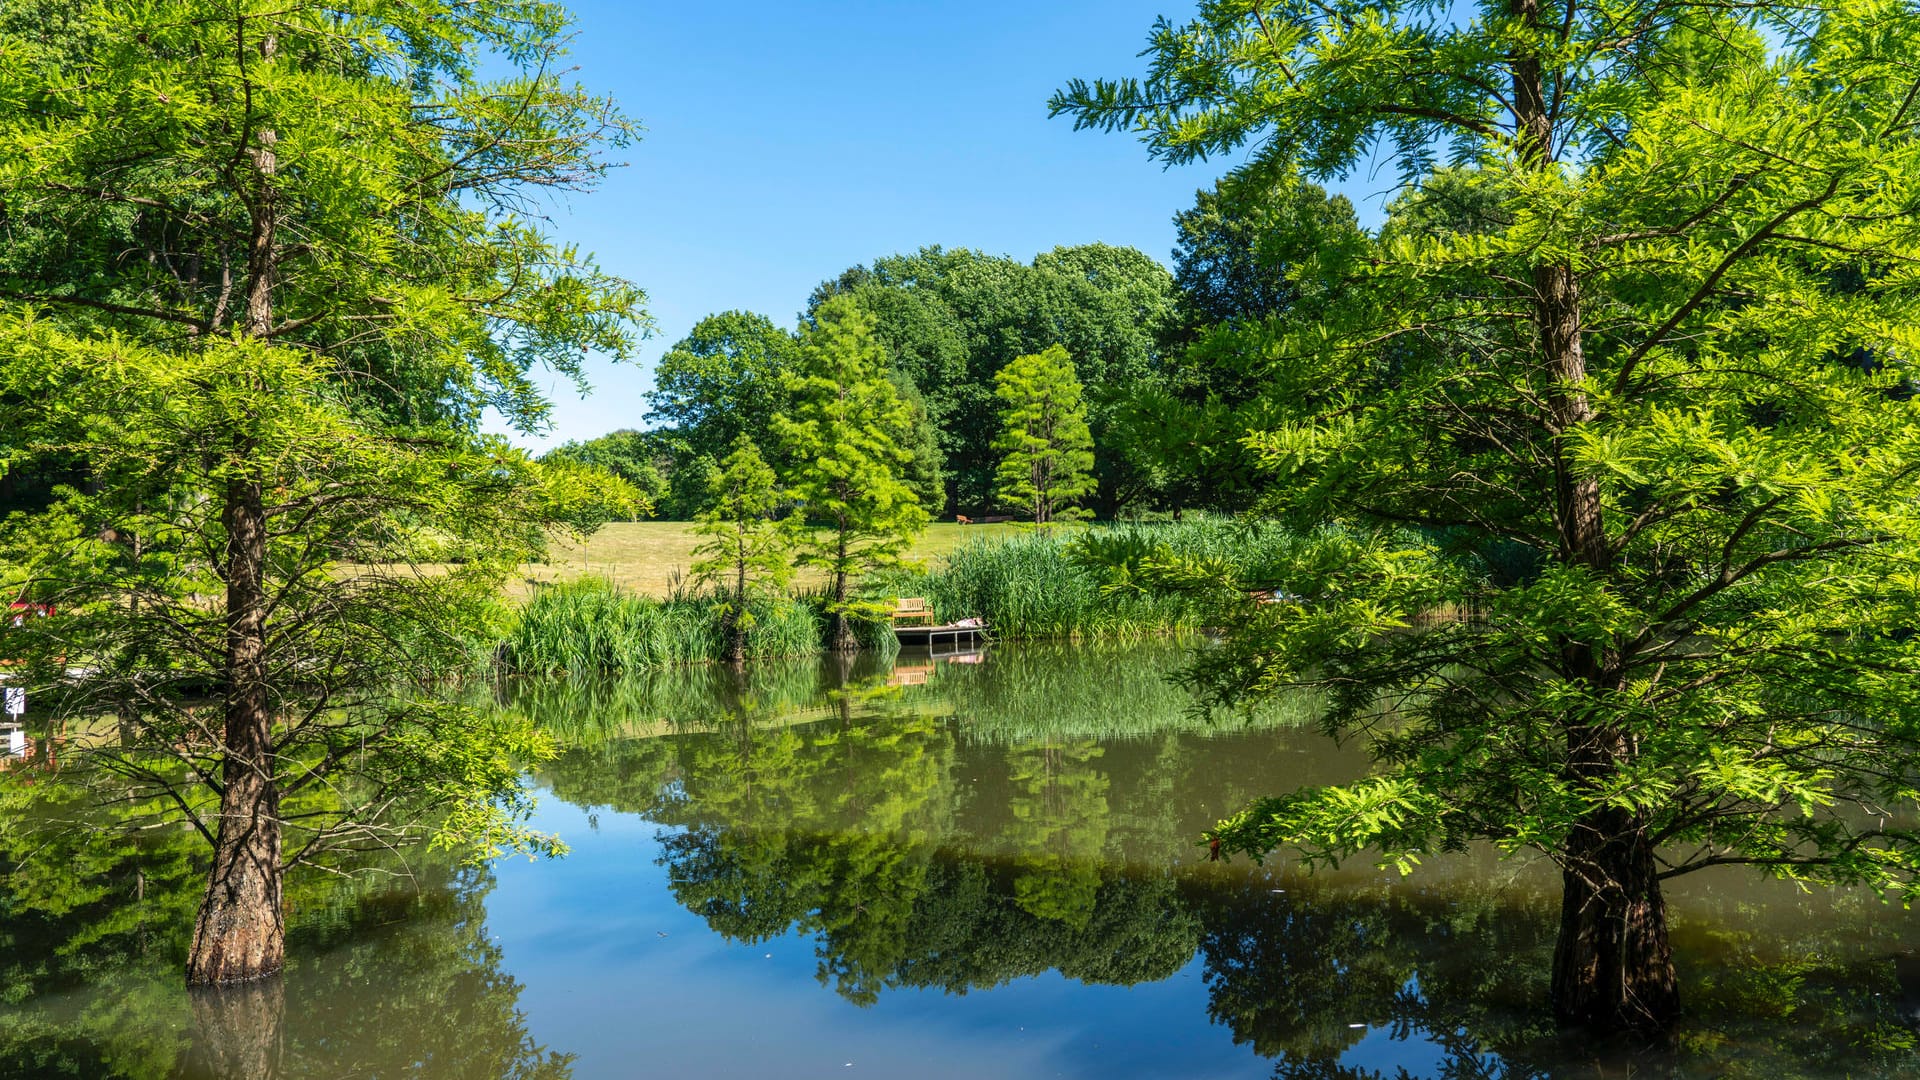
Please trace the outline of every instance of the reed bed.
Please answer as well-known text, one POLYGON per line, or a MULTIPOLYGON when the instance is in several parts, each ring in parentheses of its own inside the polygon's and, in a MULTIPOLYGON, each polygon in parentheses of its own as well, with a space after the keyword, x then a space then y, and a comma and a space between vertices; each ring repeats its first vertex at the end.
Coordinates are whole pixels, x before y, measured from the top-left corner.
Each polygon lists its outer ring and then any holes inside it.
MULTIPOLYGON (((662 601, 629 593, 605 579, 589 577, 544 586, 520 609, 497 654, 504 667, 523 673, 626 671, 706 663, 725 659, 725 644, 717 602, 710 598, 689 596, 662 601)), ((780 600, 756 604, 751 610, 755 621, 747 637, 747 656, 758 659, 811 656, 821 651, 822 627, 814 608, 797 600, 780 600)))
POLYGON ((1216 559, 1237 567, 1256 566, 1269 559, 1272 545, 1285 539, 1276 530, 1210 518, 1170 524, 1112 524, 1068 531, 1035 531, 1009 539, 971 543, 958 548, 937 568, 889 575, 875 580, 872 587, 891 596, 926 596, 941 621, 972 616, 985 617, 997 638, 1013 640, 1072 640, 1090 638, 1124 641, 1170 633, 1198 631, 1206 625, 1209 609, 1200 598, 1108 589, 1100 563, 1128 552, 1163 551, 1183 558, 1216 559))
MULTIPOLYGON (((1203 519, 1171 524, 1120 524, 986 536, 959 546, 936 568, 875 575, 860 590, 875 611, 887 610, 895 597, 926 597, 941 620, 983 616, 997 638, 1009 640, 1133 640, 1203 629, 1212 613, 1204 597, 1110 588, 1108 566, 1129 556, 1150 552, 1244 568, 1258 567, 1288 546, 1289 535, 1224 519, 1203 519)), ((587 673, 670 668, 723 660, 725 649, 718 604, 713 597, 679 594, 665 600, 636 594, 607 579, 590 576, 541 586, 510 620, 495 656, 504 668, 522 673, 587 673)), ((811 657, 822 652, 827 623, 825 595, 818 591, 755 604, 746 654, 755 659, 811 657)), ((887 656, 899 647, 883 615, 854 623, 862 647, 887 656)))

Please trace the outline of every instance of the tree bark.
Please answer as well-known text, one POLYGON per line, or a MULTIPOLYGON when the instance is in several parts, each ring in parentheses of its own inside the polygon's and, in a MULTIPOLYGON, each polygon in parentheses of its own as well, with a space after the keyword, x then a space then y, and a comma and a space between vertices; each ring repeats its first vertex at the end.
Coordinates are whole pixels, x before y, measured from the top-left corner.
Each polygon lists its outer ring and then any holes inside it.
MULTIPOLYGON (((1577 822, 1560 853, 1563 870, 1562 916, 1552 980, 1553 1009, 1563 1022, 1601 1031, 1662 1032, 1677 1018, 1679 1002, 1656 863, 1644 819, 1627 811, 1600 807, 1577 822)), ((1606 575, 1612 562, 1597 479, 1575 475, 1565 450, 1568 432, 1594 419, 1593 405, 1581 387, 1586 377, 1580 280, 1570 261, 1551 261, 1533 267, 1531 303, 1546 381, 1547 427, 1553 459, 1553 509, 1561 563, 1606 575)), ((1542 172, 1555 168, 1554 111, 1538 55, 1518 50, 1510 60, 1512 113, 1523 167, 1542 172)), ((1628 733, 1591 726, 1571 716, 1565 723, 1567 780, 1587 791, 1597 790, 1638 753, 1628 733)), ((1560 671, 1601 694, 1618 692, 1616 660, 1603 646, 1566 640, 1560 646, 1560 671)), ((1539 0, 1509 0, 1509 12, 1538 36, 1549 31, 1542 24, 1539 0)))
MULTIPOLYGON (((198 912, 186 969, 189 984, 228 984, 277 974, 284 962, 280 797, 272 734, 272 701, 267 679, 266 571, 267 525, 262 481, 254 477, 230 480, 224 504, 226 608, 225 678, 226 692, 220 811, 208 888, 198 912)), ((252 132, 253 185, 248 194, 250 222, 244 334, 259 338, 269 337, 274 322, 273 291, 277 268, 277 133, 264 124, 252 132)), ((244 432, 236 438, 232 462, 247 470, 257 450, 244 432)), ((276 38, 269 33, 256 45, 260 58, 270 61, 276 52, 276 38)), ((247 45, 238 42, 243 60, 247 45)))
POLYGON ((1671 1026, 1680 1006, 1657 867, 1643 821, 1624 811, 1608 810, 1591 815, 1574 829, 1564 863, 1562 915, 1552 977, 1552 1000, 1557 1017, 1564 1023, 1599 1032, 1661 1033, 1671 1026))
POLYGON ((240 479, 230 483, 223 517, 227 533, 227 579, 226 694, 221 801, 213 864, 206 894, 199 909, 187 966, 187 980, 194 984, 224 984, 263 977, 279 971, 284 961, 280 801, 272 743, 271 704, 266 683, 264 578, 266 531, 260 483, 240 479))
POLYGON ((741 627, 748 598, 747 557, 744 540, 736 530, 736 584, 733 598, 723 622, 723 630, 726 640, 726 659, 729 664, 738 665, 744 662, 745 631, 741 627))

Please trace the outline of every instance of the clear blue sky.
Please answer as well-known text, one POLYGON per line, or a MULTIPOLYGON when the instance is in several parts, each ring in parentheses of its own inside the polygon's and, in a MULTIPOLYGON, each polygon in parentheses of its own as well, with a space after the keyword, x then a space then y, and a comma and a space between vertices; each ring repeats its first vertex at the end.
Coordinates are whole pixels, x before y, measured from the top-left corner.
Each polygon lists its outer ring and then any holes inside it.
MULTIPOLYGON (((606 185, 558 206, 553 228, 647 291, 657 329, 634 364, 589 363, 594 392, 583 401, 565 380, 551 379, 556 421, 547 438, 518 440, 536 446, 643 425, 652 361, 708 313, 736 308, 758 311, 790 326, 811 287, 852 264, 934 243, 1027 259, 1054 246, 1096 242, 1134 246, 1165 263, 1171 260, 1172 215, 1233 162, 1165 171, 1129 136, 1073 131, 1068 119, 1047 119, 1045 100, 1066 78, 1140 74, 1146 62, 1136 56, 1157 13, 1182 20, 1192 12, 1191 0, 1032 0, 1028 2, 926 2, 688 3, 576 0, 578 76, 592 89, 613 94, 647 130, 606 185)), ((1382 179, 1345 186, 1366 222, 1376 218, 1382 179)))

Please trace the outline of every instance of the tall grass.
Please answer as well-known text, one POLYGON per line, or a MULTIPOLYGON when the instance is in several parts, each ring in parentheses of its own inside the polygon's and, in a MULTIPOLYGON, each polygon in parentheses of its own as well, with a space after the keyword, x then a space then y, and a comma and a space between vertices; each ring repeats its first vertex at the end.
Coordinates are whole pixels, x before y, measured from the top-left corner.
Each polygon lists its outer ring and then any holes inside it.
POLYGON ((1222 519, 1203 519, 1171 524, 1112 524, 1071 531, 1038 531, 1011 539, 971 543, 954 550, 943 566, 876 579, 872 587, 897 596, 925 596, 941 621, 973 616, 986 618, 996 638, 1029 640, 1095 638, 1122 640, 1202 628, 1208 612, 1197 599, 1106 589, 1094 550, 1111 559, 1115 553, 1161 549, 1181 557, 1221 560, 1240 567, 1259 565, 1268 558, 1271 546, 1282 539, 1275 532, 1222 519))
MULTIPOLYGON (((1148 550, 1247 570, 1261 568, 1296 537, 1219 518, 1168 524, 1113 524, 1068 531, 1041 531, 964 543, 935 568, 876 575, 863 584, 862 595, 882 611, 897 597, 927 597, 941 621, 976 616, 987 619, 995 636, 1010 640, 1134 639, 1202 629, 1211 611, 1199 597, 1106 588, 1102 566, 1148 550)), ((605 578, 587 577, 541 587, 512 619, 496 656, 507 668, 525 673, 634 671, 724 660, 725 645, 715 600, 681 593, 663 601, 629 593, 605 578)), ((827 621, 823 593, 756 603, 746 653, 757 659, 806 657, 821 653, 827 621)), ((898 646, 886 618, 856 620, 855 631, 863 647, 889 656, 898 646)))
MULTIPOLYGON (((621 671, 688 665, 725 659, 725 645, 717 604, 709 598, 685 597, 663 601, 634 595, 601 578, 588 577, 542 587, 519 611, 498 652, 500 661, 511 670, 530 673, 621 671)), ((752 609, 754 624, 748 635, 747 654, 754 658, 811 656, 821 650, 822 630, 814 609, 796 600, 757 603, 752 609)))

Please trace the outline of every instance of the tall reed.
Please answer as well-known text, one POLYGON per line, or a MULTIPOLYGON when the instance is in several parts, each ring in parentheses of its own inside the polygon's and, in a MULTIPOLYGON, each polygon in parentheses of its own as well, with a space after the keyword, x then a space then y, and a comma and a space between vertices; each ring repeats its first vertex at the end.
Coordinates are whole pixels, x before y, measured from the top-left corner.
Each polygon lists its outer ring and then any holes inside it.
MULTIPOLYGON (((543 586, 519 611, 498 652, 503 665, 515 671, 549 673, 636 670, 724 660, 725 648, 716 602, 708 598, 686 597, 663 601, 627 593, 603 578, 589 577, 543 586)), ((751 610, 754 624, 748 635, 748 655, 756 658, 810 656, 820 651, 821 628, 813 609, 795 600, 756 603, 751 610)))
POLYGON ((1107 589, 1092 548, 1105 552, 1160 548, 1182 557, 1219 559, 1237 566, 1257 566, 1280 536, 1225 519, 1202 519, 1170 524, 1112 524, 1067 531, 1045 530, 996 541, 975 541, 956 549, 940 567, 876 578, 872 587, 895 596, 926 596, 941 621, 970 617, 986 618, 994 635, 1004 639, 1136 639, 1150 635, 1201 629, 1208 613, 1198 599, 1107 589))

